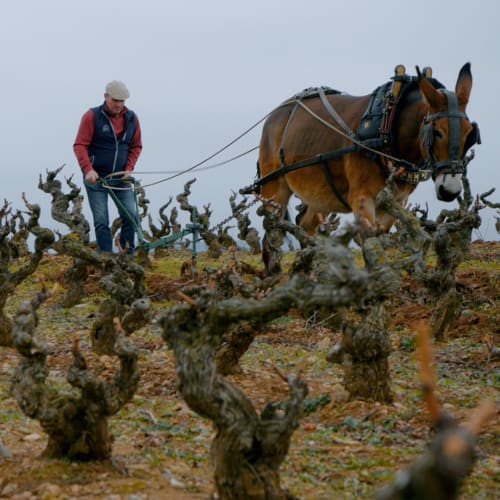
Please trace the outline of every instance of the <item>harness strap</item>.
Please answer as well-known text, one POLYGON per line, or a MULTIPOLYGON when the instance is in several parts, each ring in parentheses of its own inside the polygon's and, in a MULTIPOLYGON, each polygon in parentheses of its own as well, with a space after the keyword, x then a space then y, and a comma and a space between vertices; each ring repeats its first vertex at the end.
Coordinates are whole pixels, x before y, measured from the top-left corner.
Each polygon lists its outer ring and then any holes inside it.
POLYGON ((313 157, 295 162, 290 164, 282 164, 281 167, 255 180, 253 184, 239 190, 240 194, 251 194, 257 192, 261 186, 282 176, 288 173, 305 167, 323 163, 329 160, 338 158, 348 153, 358 150, 358 146, 353 144, 343 148, 325 153, 319 154, 313 157))
POLYGON ((282 151, 283 149, 283 144, 291 122, 299 106, 299 104, 300 100, 297 100, 294 105, 288 119, 282 134, 279 150, 282 151))
MULTIPOLYGON (((386 105, 383 113, 379 132, 383 142, 382 151, 388 155, 392 155, 392 127, 399 99, 398 95, 395 96, 391 91, 387 96, 386 101, 386 105)), ((394 162, 385 155, 380 155, 379 158, 381 162, 384 166, 389 168, 393 166, 394 162)))
POLYGON ((321 101, 328 112, 334 119, 342 128, 347 135, 352 139, 356 138, 355 134, 331 105, 327 98, 323 88, 319 88, 318 93, 321 101))
POLYGON ((458 101, 456 94, 447 90, 441 90, 447 96, 448 110, 449 136, 449 159, 453 161, 460 159, 460 136, 461 126, 460 119, 464 114, 459 112, 458 101))

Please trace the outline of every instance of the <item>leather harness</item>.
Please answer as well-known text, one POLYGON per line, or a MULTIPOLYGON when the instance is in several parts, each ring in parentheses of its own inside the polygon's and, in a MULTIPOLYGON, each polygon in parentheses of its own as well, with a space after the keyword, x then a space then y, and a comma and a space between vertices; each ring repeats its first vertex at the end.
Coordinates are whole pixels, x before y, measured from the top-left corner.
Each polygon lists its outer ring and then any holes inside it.
MULTIPOLYGON (((417 77, 411 77, 405 74, 403 65, 398 65, 393 80, 374 90, 367 108, 360 121, 356 135, 348 126, 327 99, 326 94, 339 94, 339 91, 326 87, 312 88, 306 89, 284 104, 295 102, 284 130, 279 150, 281 167, 258 179, 250 186, 241 189, 240 194, 250 194, 258 191, 261 186, 290 172, 309 166, 319 164, 332 191, 343 205, 351 212, 351 208, 336 187, 328 165, 328 161, 339 158, 348 153, 356 151, 363 151, 379 160, 381 166, 388 171, 397 168, 396 176, 400 180, 415 185, 430 178, 432 173, 460 173, 464 171, 469 159, 460 160, 460 118, 466 117, 465 113, 459 112, 457 99, 455 94, 446 90, 437 80, 431 79, 433 85, 447 96, 448 111, 427 115, 424 120, 423 141, 427 154, 425 160, 417 165, 394 156, 393 126, 400 105, 405 95, 417 85, 417 77), (325 109, 341 128, 343 133, 352 141, 351 145, 288 164, 284 162, 283 139, 290 123, 299 105, 304 98, 319 97, 325 109), (449 121, 449 159, 436 162, 432 152, 433 125, 435 120, 441 117, 447 117, 449 121)), ((480 142, 478 125, 473 121, 474 136, 469 145, 480 142)))

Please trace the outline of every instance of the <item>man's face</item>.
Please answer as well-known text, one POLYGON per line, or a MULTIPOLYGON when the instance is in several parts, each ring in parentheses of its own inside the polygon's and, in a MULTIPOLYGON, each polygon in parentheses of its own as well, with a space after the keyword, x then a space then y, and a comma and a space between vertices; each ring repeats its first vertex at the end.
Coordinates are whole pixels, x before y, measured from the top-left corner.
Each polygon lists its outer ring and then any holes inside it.
POLYGON ((106 107, 108 111, 111 115, 116 116, 120 114, 123 109, 125 105, 125 101, 121 100, 113 99, 109 94, 105 93, 104 95, 106 107))

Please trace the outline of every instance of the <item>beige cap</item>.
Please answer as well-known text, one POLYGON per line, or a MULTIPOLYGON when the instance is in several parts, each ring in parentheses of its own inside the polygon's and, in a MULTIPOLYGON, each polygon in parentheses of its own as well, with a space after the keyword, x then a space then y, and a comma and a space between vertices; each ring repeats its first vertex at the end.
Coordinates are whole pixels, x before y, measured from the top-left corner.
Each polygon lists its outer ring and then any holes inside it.
POLYGON ((125 84, 121 81, 113 80, 106 85, 105 91, 112 99, 121 100, 125 100, 129 98, 130 94, 125 84))

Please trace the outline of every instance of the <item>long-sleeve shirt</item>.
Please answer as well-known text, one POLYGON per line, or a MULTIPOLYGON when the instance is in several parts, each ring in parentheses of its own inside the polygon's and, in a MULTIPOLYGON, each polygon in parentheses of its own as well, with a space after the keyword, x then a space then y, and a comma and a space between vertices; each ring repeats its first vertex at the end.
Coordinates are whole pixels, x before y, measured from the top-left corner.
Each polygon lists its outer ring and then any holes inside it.
MULTIPOLYGON (((94 133, 94 113, 93 109, 89 109, 82 117, 75 141, 73 147, 78 163, 84 174, 88 173, 93 167, 88 151, 93 139, 94 133)), ((136 114, 135 117, 135 129, 131 140, 128 149, 127 161, 124 170, 132 172, 134 168, 142 149, 142 142, 140 125, 136 114)), ((125 107, 118 116, 112 116, 107 114, 113 128, 116 137, 119 137, 123 130, 125 125, 124 114, 129 110, 125 107)))

